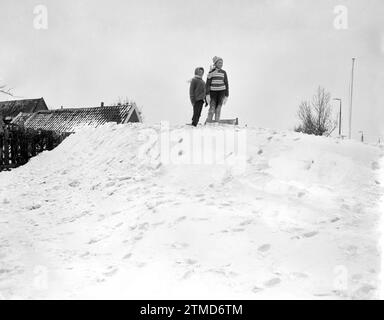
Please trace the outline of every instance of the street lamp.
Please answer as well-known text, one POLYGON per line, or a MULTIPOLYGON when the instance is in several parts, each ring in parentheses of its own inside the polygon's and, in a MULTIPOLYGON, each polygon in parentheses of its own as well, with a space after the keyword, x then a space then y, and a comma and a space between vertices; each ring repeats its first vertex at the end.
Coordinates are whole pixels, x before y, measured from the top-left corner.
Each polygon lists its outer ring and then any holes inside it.
POLYGON ((341 136, 341 120, 342 104, 342 99, 340 98, 334 98, 333 100, 339 101, 339 136, 341 136))
POLYGON ((361 142, 364 142, 364 135, 363 131, 359 131, 360 134, 361 132, 361 142))
POLYGON ((352 128, 352 106, 353 98, 354 80, 354 72, 355 62, 356 58, 352 58, 352 69, 351 78, 350 95, 350 100, 349 117, 349 139, 351 139, 352 128))

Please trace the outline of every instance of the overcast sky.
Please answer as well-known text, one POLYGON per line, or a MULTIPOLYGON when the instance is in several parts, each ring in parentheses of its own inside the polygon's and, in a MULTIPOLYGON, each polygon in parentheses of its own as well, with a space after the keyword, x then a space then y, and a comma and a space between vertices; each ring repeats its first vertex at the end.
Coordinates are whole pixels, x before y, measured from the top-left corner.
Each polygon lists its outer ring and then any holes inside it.
MULTIPOLYGON (((333 97, 342 97, 345 109, 343 128, 347 134, 347 110, 352 57, 357 57, 353 122, 353 134, 356 138, 360 130, 376 141, 380 134, 384 136, 384 0, 335 1, 331 0, 196 0, 192 1, 174 0, 112 0, 28 1, 0 0, 0 81, 14 88, 14 93, 25 98, 44 97, 50 108, 98 106, 102 100, 107 104, 114 102, 119 97, 128 97, 142 106, 146 122, 150 123, 168 120, 176 124, 190 123, 192 109, 188 98, 189 80, 193 75, 194 67, 201 66, 208 69, 214 55, 224 57, 224 68, 228 73, 231 97, 221 113, 224 118, 239 117, 240 123, 278 129, 291 129, 297 124, 296 111, 301 101, 312 96, 319 84, 330 91, 333 97), (34 29, 34 7, 41 4, 48 8, 48 30, 34 29), (342 4, 348 8, 348 28, 340 31, 334 27, 334 7, 342 4)), ((7 96, 0 96, 0 100, 6 100, 7 96)))

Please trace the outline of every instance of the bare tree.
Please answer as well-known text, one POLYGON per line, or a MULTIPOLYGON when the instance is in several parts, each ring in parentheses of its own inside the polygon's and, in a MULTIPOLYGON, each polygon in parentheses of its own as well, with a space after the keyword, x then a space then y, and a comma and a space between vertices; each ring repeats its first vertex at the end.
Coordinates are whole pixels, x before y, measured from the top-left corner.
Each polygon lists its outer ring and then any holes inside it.
POLYGON ((297 114, 300 120, 300 124, 295 129, 295 131, 310 134, 322 136, 323 135, 329 136, 333 132, 337 126, 337 120, 334 120, 332 114, 332 107, 330 103, 331 97, 330 93, 323 88, 319 86, 316 93, 313 97, 311 101, 304 101, 300 104, 299 109, 297 114))
POLYGON ((12 92, 12 89, 11 88, 7 88, 7 86, 5 85, 0 85, 0 93, 6 95, 12 96, 12 97, 14 96, 12 92))
POLYGON ((137 106, 137 104, 132 100, 127 97, 123 98, 119 97, 118 98, 114 103, 113 101, 112 106, 113 106, 132 105, 136 107, 138 111, 140 117, 144 122, 144 119, 142 107, 137 106))
MULTIPOLYGON (((5 85, 1 85, 0 83, 0 95, 6 95, 14 97, 13 96, 13 95, 10 88, 6 88, 8 87, 5 85)), ((3 114, 1 110, 0 111, 0 134, 3 133, 4 129, 3 129, 5 125, 3 119, 3 114)))

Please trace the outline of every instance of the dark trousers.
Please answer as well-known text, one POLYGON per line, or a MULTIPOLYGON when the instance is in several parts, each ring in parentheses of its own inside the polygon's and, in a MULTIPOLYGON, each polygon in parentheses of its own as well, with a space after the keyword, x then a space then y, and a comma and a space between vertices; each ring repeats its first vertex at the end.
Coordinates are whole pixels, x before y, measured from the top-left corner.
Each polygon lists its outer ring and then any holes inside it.
POLYGON ((197 126, 198 123, 200 118, 202 109, 204 102, 205 101, 201 100, 196 102, 195 103, 193 106, 193 111, 192 124, 193 126, 197 126))
POLYGON ((213 120, 213 116, 215 116, 215 121, 219 121, 220 120, 221 110, 225 96, 225 91, 221 90, 223 91, 210 91, 210 99, 211 97, 210 107, 208 112, 207 121, 205 122, 210 122, 213 120))

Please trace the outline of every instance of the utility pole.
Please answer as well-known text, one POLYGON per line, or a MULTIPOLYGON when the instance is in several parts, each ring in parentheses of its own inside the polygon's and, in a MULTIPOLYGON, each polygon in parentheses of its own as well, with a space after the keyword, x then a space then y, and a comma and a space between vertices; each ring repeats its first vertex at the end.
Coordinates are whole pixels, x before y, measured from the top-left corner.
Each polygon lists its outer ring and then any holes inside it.
POLYGON ((351 139, 352 125, 352 111, 353 97, 353 93, 354 75, 354 70, 355 62, 356 58, 352 58, 352 69, 351 78, 350 95, 350 101, 349 118, 349 139, 351 139))
POLYGON ((342 117, 341 119, 342 115, 342 99, 340 98, 334 98, 333 100, 339 101, 339 107, 340 105, 339 112, 339 136, 341 136, 341 121, 342 117))

